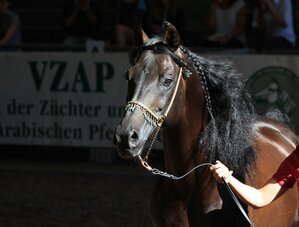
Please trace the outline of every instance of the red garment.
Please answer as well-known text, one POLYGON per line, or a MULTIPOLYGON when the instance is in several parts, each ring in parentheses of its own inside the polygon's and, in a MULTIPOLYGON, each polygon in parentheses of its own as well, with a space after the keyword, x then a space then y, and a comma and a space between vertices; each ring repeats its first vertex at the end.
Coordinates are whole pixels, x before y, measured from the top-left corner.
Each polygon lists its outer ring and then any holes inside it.
MULTIPOLYGON (((293 187, 296 182, 297 182, 298 194, 299 192, 299 146, 297 146, 295 150, 283 161, 277 171, 273 176, 273 179, 277 181, 281 186, 289 188, 293 187)), ((299 227, 299 221, 296 226, 299 227)))
POLYGON ((296 148, 282 163, 275 174, 273 175, 273 179, 277 181, 281 186, 291 188, 297 181, 298 192, 299 190, 299 146, 296 147, 296 148))

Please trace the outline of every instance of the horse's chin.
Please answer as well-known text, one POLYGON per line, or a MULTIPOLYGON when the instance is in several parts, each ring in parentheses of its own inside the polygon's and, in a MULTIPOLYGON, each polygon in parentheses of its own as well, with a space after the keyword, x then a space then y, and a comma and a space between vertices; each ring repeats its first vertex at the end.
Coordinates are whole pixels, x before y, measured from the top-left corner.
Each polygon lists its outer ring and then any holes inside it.
POLYGON ((124 159, 136 159, 143 154, 142 153, 143 148, 137 149, 131 150, 133 149, 127 148, 123 148, 115 147, 117 148, 117 152, 120 157, 124 159))

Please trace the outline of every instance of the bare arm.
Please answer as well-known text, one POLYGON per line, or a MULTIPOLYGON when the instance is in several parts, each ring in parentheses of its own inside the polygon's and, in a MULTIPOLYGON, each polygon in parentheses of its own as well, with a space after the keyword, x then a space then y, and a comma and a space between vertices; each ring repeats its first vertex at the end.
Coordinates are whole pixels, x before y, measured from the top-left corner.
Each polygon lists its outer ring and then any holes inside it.
POLYGON ((6 32, 4 36, 0 41, 0 44, 6 44, 11 38, 14 34, 16 32, 17 28, 15 24, 11 24, 6 32))
POLYGON ((222 176, 227 182, 240 199, 247 204, 254 207, 262 207, 267 205, 271 203, 275 199, 288 190, 281 186, 274 180, 272 178, 268 180, 264 186, 258 189, 245 184, 241 182, 233 176, 229 172, 228 168, 219 161, 216 161, 215 165, 211 166, 211 170, 215 178, 218 182, 223 183, 222 176))
POLYGON ((236 16, 236 24, 232 32, 231 37, 228 37, 232 39, 239 37, 238 36, 244 31, 246 24, 247 17, 246 14, 245 7, 242 7, 238 12, 236 16))
POLYGON ((231 33, 232 34, 224 35, 220 36, 219 39, 219 43, 222 44, 226 44, 229 40, 233 40, 235 39, 244 31, 246 24, 247 17, 246 12, 245 5, 238 10, 238 11, 235 16, 235 24, 233 29, 231 33))
POLYGON ((87 16, 92 26, 94 26, 98 23, 98 19, 97 18, 94 14, 90 8, 90 1, 88 0, 83 0, 79 1, 75 1, 75 8, 73 12, 65 19, 65 25, 70 28, 75 21, 77 17, 80 10, 82 10, 87 16))
POLYGON ((211 6, 209 12, 208 17, 208 21, 207 26, 210 32, 213 32, 216 26, 216 22, 215 13, 217 7, 217 3, 218 2, 214 1, 211 6))
POLYGON ((75 21, 77 16, 79 12, 79 10, 77 6, 72 13, 71 12, 70 16, 67 17, 64 22, 66 27, 71 27, 74 22, 75 21))
POLYGON ((276 11, 271 0, 265 0, 265 3, 271 14, 273 18, 279 25, 281 27, 285 28, 287 25, 287 23, 284 17, 280 13, 276 11))
POLYGON ((98 19, 97 18, 89 7, 84 11, 88 18, 92 26, 94 26, 98 23, 98 19))

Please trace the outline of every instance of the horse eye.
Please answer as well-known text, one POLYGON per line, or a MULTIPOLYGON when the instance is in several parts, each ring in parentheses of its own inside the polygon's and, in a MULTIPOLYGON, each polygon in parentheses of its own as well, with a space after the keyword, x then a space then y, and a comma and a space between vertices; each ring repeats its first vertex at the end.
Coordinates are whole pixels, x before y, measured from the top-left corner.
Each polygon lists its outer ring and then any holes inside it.
POLYGON ((171 79, 165 79, 163 82, 163 86, 168 87, 170 86, 173 80, 171 79))

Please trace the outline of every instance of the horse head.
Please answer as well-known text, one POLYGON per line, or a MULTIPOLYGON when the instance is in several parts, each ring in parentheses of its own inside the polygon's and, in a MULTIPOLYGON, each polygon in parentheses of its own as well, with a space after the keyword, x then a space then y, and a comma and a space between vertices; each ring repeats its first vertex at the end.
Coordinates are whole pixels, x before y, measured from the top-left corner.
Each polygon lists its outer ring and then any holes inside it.
POLYGON ((165 22, 162 32, 159 36, 150 39, 139 26, 135 31, 134 35, 137 46, 136 50, 131 54, 130 60, 131 66, 127 71, 125 76, 128 83, 127 98, 127 104, 125 113, 121 123, 117 126, 114 139, 114 143, 118 150, 119 155, 124 158, 135 158, 143 155, 146 142, 151 139, 155 131, 163 125, 173 125, 177 123, 183 107, 178 108, 177 104, 174 100, 182 99, 182 91, 184 86, 180 85, 181 76, 188 76, 192 73, 187 68, 187 64, 182 57, 182 53, 179 48, 180 44, 180 37, 174 26, 167 22, 165 22))

